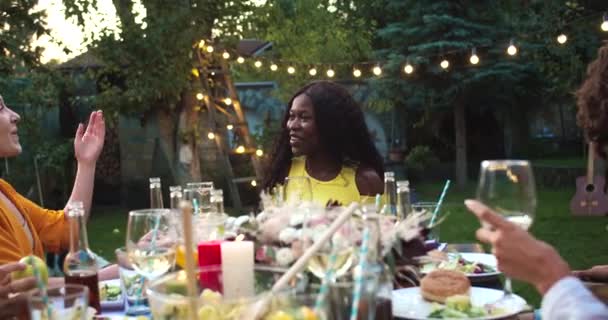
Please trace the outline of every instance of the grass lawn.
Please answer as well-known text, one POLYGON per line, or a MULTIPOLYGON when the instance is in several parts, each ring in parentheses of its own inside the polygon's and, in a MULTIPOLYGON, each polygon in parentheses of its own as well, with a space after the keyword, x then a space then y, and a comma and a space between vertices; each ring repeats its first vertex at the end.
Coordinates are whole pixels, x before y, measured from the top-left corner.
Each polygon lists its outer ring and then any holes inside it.
MULTIPOLYGON (((584 218, 571 216, 568 209, 570 199, 575 189, 540 189, 538 193, 539 205, 531 232, 539 238, 555 246, 573 269, 584 268, 597 264, 608 264, 608 218, 584 218)), ((90 243, 93 250, 111 261, 115 260, 114 249, 124 245, 128 210, 119 208, 94 208, 91 220, 88 226, 90 243)), ((474 233, 479 224, 472 214, 465 210, 463 200, 474 196, 474 187, 472 183, 465 191, 456 191, 453 186, 448 193, 442 212, 449 212, 449 216, 441 226, 440 235, 442 241, 454 243, 475 242, 474 233)), ((443 184, 424 184, 416 187, 416 191, 422 200, 432 201, 437 199, 443 184)), ((515 292, 521 295, 532 305, 539 306, 540 298, 533 288, 521 283, 515 283, 515 292)))

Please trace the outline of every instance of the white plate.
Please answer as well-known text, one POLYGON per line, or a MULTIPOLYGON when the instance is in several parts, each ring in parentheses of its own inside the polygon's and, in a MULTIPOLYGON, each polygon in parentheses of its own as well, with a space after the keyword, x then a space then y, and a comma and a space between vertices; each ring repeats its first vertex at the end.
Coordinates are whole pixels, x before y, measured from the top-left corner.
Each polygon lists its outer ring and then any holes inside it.
MULTIPOLYGON (((478 262, 491 267, 496 271, 492 272, 482 273, 467 273, 466 275, 470 278, 477 278, 486 277, 497 276, 501 274, 497 268, 497 261, 495 256, 491 254, 481 253, 458 253, 462 258, 470 262, 478 262)), ((423 269, 422 273, 428 273, 435 268, 430 268, 428 269, 423 269)))
POLYGON ((120 282, 120 279, 111 279, 113 280, 108 280, 99 282, 99 286, 100 292, 102 287, 107 284, 109 286, 117 286, 121 289, 121 293, 116 300, 101 300, 100 302, 102 309, 106 309, 119 308, 124 307, 124 295, 122 294, 122 290, 120 282))
MULTIPOLYGON (((393 316, 398 318, 405 319, 420 320, 427 319, 428 314, 431 312, 432 303, 423 299, 421 295, 418 287, 409 288, 394 290, 392 296, 392 302, 393 316)), ((470 294, 472 306, 483 306, 486 304, 495 302, 504 296, 504 292, 500 290, 477 287, 471 287, 470 294)), ((509 310, 505 310, 505 314, 480 318, 468 319, 471 320, 480 320, 501 319, 515 315, 521 312, 526 306, 526 301, 517 295, 513 294, 515 299, 521 302, 521 307, 513 307, 509 310)))

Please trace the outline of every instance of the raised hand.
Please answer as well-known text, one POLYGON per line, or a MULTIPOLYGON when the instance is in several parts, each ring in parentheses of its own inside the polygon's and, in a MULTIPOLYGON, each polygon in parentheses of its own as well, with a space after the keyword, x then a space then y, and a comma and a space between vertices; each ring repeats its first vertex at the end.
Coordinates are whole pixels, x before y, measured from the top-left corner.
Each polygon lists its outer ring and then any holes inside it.
POLYGON ((102 111, 92 111, 86 130, 83 123, 79 124, 75 137, 74 144, 75 156, 79 164, 91 165, 95 164, 103 148, 105 137, 105 124, 102 111))

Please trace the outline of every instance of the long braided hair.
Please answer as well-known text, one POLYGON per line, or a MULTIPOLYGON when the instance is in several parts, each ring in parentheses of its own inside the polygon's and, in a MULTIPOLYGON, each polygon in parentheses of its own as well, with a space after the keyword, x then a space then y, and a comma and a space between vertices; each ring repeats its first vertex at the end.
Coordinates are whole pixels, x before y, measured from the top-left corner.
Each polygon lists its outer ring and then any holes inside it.
POLYGON ((282 184, 288 173, 293 155, 289 141, 289 131, 286 125, 294 99, 303 93, 311 99, 314 110, 314 120, 322 143, 331 156, 342 164, 354 164, 374 169, 381 178, 384 171, 383 159, 376 148, 364 119, 363 111, 345 87, 330 81, 316 81, 308 84, 296 92, 290 100, 282 122, 280 135, 275 141, 273 152, 267 167, 263 187, 266 191, 278 184, 282 184))

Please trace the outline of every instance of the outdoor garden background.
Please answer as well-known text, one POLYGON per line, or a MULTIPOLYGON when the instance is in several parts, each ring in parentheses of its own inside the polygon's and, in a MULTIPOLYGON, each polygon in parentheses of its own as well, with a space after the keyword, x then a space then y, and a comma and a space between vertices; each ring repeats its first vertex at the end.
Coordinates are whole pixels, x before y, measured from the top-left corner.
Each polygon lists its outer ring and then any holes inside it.
MULTIPOLYGON (((87 31, 90 24, 104 25, 90 14, 104 1, 84 0, 53 1, 66 7, 66 17, 85 30, 86 50, 65 60, 40 61, 45 52, 31 41, 52 31, 36 0, 2 1, 0 15, 0 90, 5 102, 21 114, 20 133, 24 151, 20 157, 3 161, 2 176, 33 200, 51 208, 62 208, 69 194, 74 174, 72 138, 76 127, 95 108, 103 109, 109 128, 104 151, 98 167, 89 236, 93 250, 112 261, 114 249, 124 244, 127 211, 148 205, 148 177, 161 177, 166 197, 170 186, 193 180, 213 180, 218 187, 227 188, 225 154, 236 180, 242 207, 236 209, 229 194, 225 199, 230 214, 245 214, 256 209, 257 188, 252 181, 260 181, 251 162, 265 159, 269 153, 288 98, 304 83, 317 79, 332 79, 349 87, 366 112, 366 118, 389 170, 411 181, 417 200, 437 199, 446 178, 454 180, 442 212, 450 215, 440 228, 443 242, 473 242, 478 221, 464 209, 463 200, 474 196, 480 159, 521 158, 532 160, 537 181, 539 205, 531 233, 557 247, 574 269, 608 263, 608 217, 573 217, 567 208, 575 190, 575 178, 586 173, 585 145, 575 118, 574 93, 602 41, 608 40, 608 22, 602 26, 608 5, 604 0, 548 1, 271 0, 267 1, 175 0, 108 1, 116 11, 114 18, 119 27, 87 31), (212 109, 232 111, 223 71, 229 70, 247 122, 239 122, 217 111, 212 119, 203 101, 213 100, 212 109), (187 164, 179 156, 183 145, 191 146, 195 158, 187 164), (511 43, 518 48, 515 56, 505 52, 511 43), (476 65, 470 61, 473 53, 480 59, 476 65), (244 133, 247 128, 251 134, 249 141, 244 133), (449 68, 439 65, 446 59, 449 68)), ((515 290, 537 306, 540 300, 532 288, 520 283, 515 290)), ((597 173, 606 167, 600 162, 597 173)))

